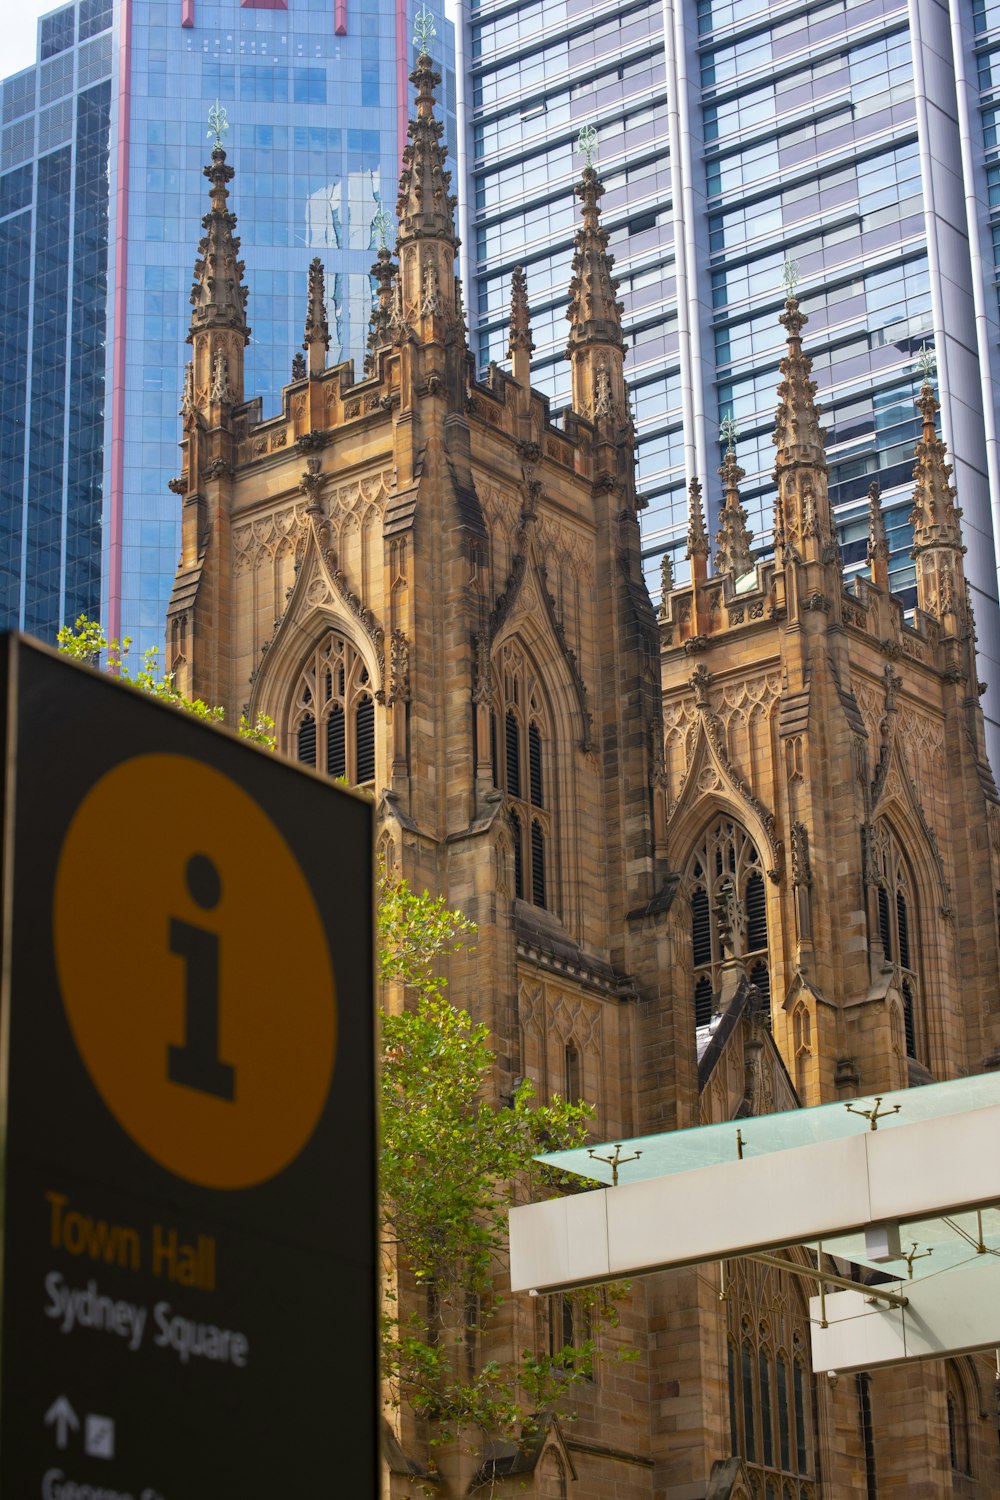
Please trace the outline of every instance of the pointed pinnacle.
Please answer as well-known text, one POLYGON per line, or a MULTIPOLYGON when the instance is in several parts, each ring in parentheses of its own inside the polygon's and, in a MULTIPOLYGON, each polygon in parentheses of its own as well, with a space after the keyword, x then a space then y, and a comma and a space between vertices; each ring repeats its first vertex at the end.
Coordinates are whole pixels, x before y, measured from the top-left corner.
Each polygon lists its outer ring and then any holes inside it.
POLYGON ((688 524, 686 557, 690 559, 696 556, 709 557, 710 549, 705 522, 701 482, 696 478, 691 478, 688 487, 688 524))
POLYGON ((868 536, 867 559, 870 565, 876 561, 887 562, 889 557, 889 548, 882 507, 880 484, 874 480, 869 487, 868 494, 869 507, 868 516, 868 536))
POLYGON ((238 220, 228 207, 228 185, 234 177, 234 169, 227 164, 225 149, 218 145, 212 152, 211 161, 202 171, 210 184, 211 209, 201 220, 205 233, 200 242, 190 297, 192 312, 187 342, 193 342, 196 333, 212 328, 229 328, 242 335, 244 343, 249 343, 250 330, 247 325, 245 309, 248 293, 242 279, 245 267, 238 257, 240 242, 234 231, 238 220))
POLYGON ((718 471, 723 480, 725 496, 717 537, 716 572, 731 573, 735 580, 752 571, 754 564, 752 549, 752 535, 747 526, 747 513, 740 502, 739 483, 746 473, 737 463, 734 445, 729 444, 723 462, 718 471))
POLYGON ((420 53, 414 71, 408 76, 416 89, 416 115, 408 123, 408 141, 403 153, 397 205, 398 232, 397 246, 416 237, 443 239, 457 248, 458 244, 454 221, 455 197, 449 193, 451 176, 444 166, 448 148, 439 144, 444 125, 434 116, 435 90, 442 80, 425 51, 420 53))
POLYGON ((535 348, 531 335, 530 324, 530 310, 528 305, 526 277, 522 266, 518 265, 513 270, 511 281, 511 297, 508 356, 512 356, 516 349, 526 350, 530 354, 535 348))
POLYGON ((812 361, 803 351, 801 333, 807 320, 796 297, 789 295, 779 319, 787 334, 786 353, 780 364, 782 380, 778 388, 779 402, 772 441, 778 450, 777 471, 797 462, 805 462, 825 471, 826 467, 824 439, 819 423, 819 409, 815 401, 816 384, 810 377, 812 361))
POLYGON ((319 257, 315 257, 310 264, 308 274, 308 301, 305 325, 305 335, 302 348, 308 351, 311 344, 321 344, 324 351, 330 348, 330 333, 326 309, 325 288, 325 273, 323 263, 319 257))
POLYGON ((396 275, 396 269, 392 260, 392 253, 384 243, 379 249, 376 262, 371 268, 371 275, 378 285, 373 299, 370 317, 368 339, 368 355, 366 359, 366 368, 370 367, 374 351, 381 346, 390 344, 392 340, 391 324, 393 297, 393 287, 396 275))
POLYGON ((601 226, 599 201, 606 190, 593 166, 586 165, 575 191, 582 204, 582 221, 576 233, 569 306, 566 315, 570 325, 568 354, 581 345, 600 343, 624 349, 621 322, 624 304, 617 300, 618 282, 612 273, 615 258, 607 251, 608 231, 601 226))
POLYGON ((925 383, 922 387, 916 403, 922 415, 922 433, 916 447, 916 463, 913 473, 914 482, 913 509, 909 519, 914 528, 914 555, 935 546, 963 551, 960 526, 961 509, 955 505, 956 491, 950 482, 952 467, 947 461, 947 447, 937 432, 935 417, 940 407, 931 384, 925 383))
POLYGON ((661 560, 661 587, 660 618, 665 618, 668 612, 668 600, 673 591, 674 583, 673 556, 669 551, 663 554, 661 560))

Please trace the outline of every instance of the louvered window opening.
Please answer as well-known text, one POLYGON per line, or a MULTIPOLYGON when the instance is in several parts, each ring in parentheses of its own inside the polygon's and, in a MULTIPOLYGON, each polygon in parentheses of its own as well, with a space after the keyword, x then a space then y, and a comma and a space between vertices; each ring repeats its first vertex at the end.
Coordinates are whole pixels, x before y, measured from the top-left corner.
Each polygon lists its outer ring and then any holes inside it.
MULTIPOLYGON (((528 660, 513 641, 502 647, 500 660, 493 665, 498 687, 498 700, 490 714, 489 726, 491 759, 494 785, 505 793, 509 801, 514 843, 514 896, 542 907, 550 907, 552 891, 552 835, 549 744, 538 686, 528 660)), ((477 760, 482 754, 482 747, 477 744, 477 760)))
POLYGON ((524 899, 523 841, 521 820, 517 812, 512 811, 511 818, 513 845, 514 878, 515 896, 519 899, 524 899))
POLYGON ((920 991, 917 969, 919 949, 911 894, 914 888, 908 866, 895 834, 886 822, 878 819, 872 831, 872 849, 879 883, 877 890, 878 936, 886 962, 898 970, 903 1006, 903 1027, 906 1055, 916 1059, 919 1055, 918 1002, 920 991))
POLYGON ((694 1026, 707 1026, 716 1012, 724 954, 717 908, 727 882, 733 885, 745 920, 739 954, 750 980, 759 989, 770 1025, 770 983, 767 940, 766 885, 760 856, 749 834, 735 821, 724 817, 709 829, 692 856, 688 869, 688 887, 691 910, 694 1026))
POLYGON ((739 1456, 747 1467, 752 1493, 761 1500, 770 1493, 778 1500, 815 1500, 813 1469, 813 1388, 808 1372, 809 1329, 805 1305, 793 1279, 776 1269, 757 1266, 747 1261, 729 1261, 726 1268, 727 1304, 728 1403, 731 1453, 739 1456))
POLYGON ((376 740, 374 695, 365 662, 349 640, 332 631, 322 641, 303 667, 293 700, 288 734, 292 750, 302 763, 324 771, 330 778, 346 780, 351 785, 371 785, 376 779, 376 740))

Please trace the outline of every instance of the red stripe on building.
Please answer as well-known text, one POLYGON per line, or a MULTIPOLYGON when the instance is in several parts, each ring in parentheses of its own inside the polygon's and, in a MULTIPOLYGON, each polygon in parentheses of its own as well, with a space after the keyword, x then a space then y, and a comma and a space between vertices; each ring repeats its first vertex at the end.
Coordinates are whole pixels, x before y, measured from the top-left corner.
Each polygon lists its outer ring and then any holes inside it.
POLYGON ((118 77, 118 127, 115 244, 115 275, 112 371, 110 492, 108 512, 109 526, 107 631, 110 638, 118 638, 121 633, 122 593, 122 553, 124 482, 127 293, 128 287, 128 211, 130 155, 131 71, 131 36, 132 0, 123 0, 120 13, 121 19, 118 77))
POLYGON ((348 30, 347 23, 347 0, 335 0, 335 34, 341 36, 346 35, 348 30))

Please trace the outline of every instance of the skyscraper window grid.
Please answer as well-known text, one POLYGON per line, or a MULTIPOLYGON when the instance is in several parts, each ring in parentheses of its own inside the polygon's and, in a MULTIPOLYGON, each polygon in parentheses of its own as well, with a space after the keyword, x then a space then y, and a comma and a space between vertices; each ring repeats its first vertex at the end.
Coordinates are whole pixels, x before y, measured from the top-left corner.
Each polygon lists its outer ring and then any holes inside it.
MULTIPOLYGON (((166 487, 177 468, 177 415, 187 354, 190 228, 203 214, 201 178, 209 108, 217 99, 227 108, 232 127, 226 145, 237 173, 232 196, 252 288, 246 389, 273 412, 290 374, 290 353, 301 343, 308 263, 317 253, 326 264, 332 360, 363 357, 371 302, 372 218, 381 205, 394 209, 400 146, 399 76, 413 64, 412 17, 418 7, 389 0, 352 0, 343 17, 333 0, 289 0, 288 10, 241 5, 231 0, 78 0, 39 22, 39 63, 3 82, 0 175, 0 292, 10 313, 4 355, 0 601, 4 621, 51 638, 59 624, 84 610, 134 638, 137 650, 162 644, 162 620, 178 553, 179 501, 166 487), (99 118, 92 90, 103 87, 99 118)), ((442 112, 453 139, 455 83, 449 25, 432 2, 444 82, 442 112)))
MULTIPOLYGON (((472 78, 465 107, 470 295, 479 361, 505 360, 505 304, 511 266, 525 262, 537 346, 532 376, 558 406, 565 403, 569 373, 561 362, 560 319, 571 270, 569 224, 572 140, 584 121, 597 126, 605 213, 626 308, 627 370, 637 424, 647 577, 655 593, 663 550, 672 552, 677 578, 685 578, 686 477, 697 472, 705 483, 711 532, 720 499, 718 423, 729 414, 737 421, 745 503, 759 548, 770 546, 773 454, 770 435, 780 347, 776 333, 785 258, 799 261, 801 297, 828 438, 831 486, 848 572, 865 562, 865 496, 873 479, 883 487, 893 586, 911 606, 915 599, 908 499, 920 349, 937 345, 943 425, 964 497, 983 677, 1000 682, 1000 626, 988 461, 994 397, 973 286, 979 272, 968 203, 985 205, 986 179, 981 159, 963 163, 961 113, 955 106, 972 12, 953 21, 920 0, 822 0, 818 5, 698 2, 669 8, 616 5, 546 7, 544 36, 536 5, 464 7, 464 45, 472 78)), ((986 141, 996 146, 996 126, 986 114, 986 141)))

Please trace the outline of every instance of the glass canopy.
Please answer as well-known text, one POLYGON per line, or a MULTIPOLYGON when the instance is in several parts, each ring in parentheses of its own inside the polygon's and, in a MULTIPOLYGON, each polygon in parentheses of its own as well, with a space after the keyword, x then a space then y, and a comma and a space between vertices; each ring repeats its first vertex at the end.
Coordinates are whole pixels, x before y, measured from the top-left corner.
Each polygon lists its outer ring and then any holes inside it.
POLYGON ((876 1112, 875 1125, 881 1131, 1000 1104, 1000 1071, 807 1108, 729 1121, 591 1147, 584 1147, 538 1156, 539 1161, 606 1185, 612 1185, 616 1156, 618 1184, 625 1185, 772 1153, 847 1137, 872 1128, 869 1116, 876 1112))

